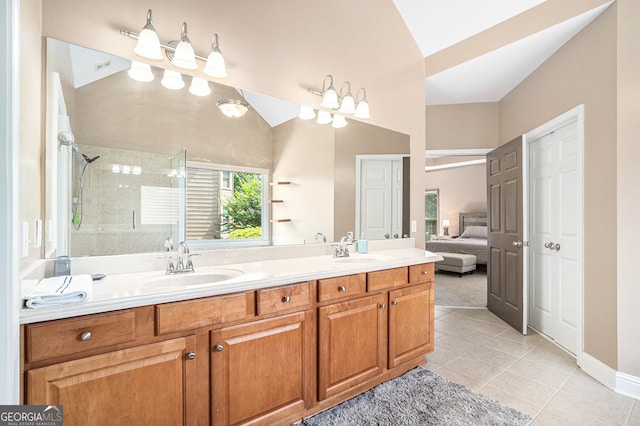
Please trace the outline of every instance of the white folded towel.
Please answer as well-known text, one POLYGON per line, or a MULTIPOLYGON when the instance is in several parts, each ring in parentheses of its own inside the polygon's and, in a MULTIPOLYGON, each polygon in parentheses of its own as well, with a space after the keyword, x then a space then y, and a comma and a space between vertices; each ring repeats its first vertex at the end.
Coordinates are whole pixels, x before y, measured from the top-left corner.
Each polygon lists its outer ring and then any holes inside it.
POLYGON ((93 282, 91 275, 85 275, 61 276, 43 279, 30 291, 23 296, 25 302, 25 306, 29 308, 36 308, 82 302, 91 299, 93 282))

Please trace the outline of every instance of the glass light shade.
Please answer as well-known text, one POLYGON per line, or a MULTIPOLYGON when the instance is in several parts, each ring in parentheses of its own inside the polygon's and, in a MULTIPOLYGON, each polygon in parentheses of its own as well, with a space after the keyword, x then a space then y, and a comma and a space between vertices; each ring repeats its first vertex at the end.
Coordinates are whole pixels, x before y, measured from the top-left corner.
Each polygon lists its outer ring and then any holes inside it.
POLYGON ((173 90, 177 90, 182 89, 185 85, 181 74, 175 71, 169 70, 164 71, 163 79, 161 80, 161 84, 166 88, 173 90))
POLYGON ((332 117, 330 113, 326 111, 320 110, 318 113, 317 123, 320 124, 327 124, 332 122, 332 117))
POLYGON ((332 109, 339 109, 338 95, 335 89, 331 86, 323 93, 323 99, 321 105, 322 107, 332 109))
POLYGON ((332 125, 333 128, 342 128, 346 126, 347 126, 347 122, 344 116, 338 114, 334 114, 332 125))
POLYGON ((341 105, 338 111, 344 114, 353 114, 355 111, 355 106, 354 99, 350 92, 342 99, 341 105))
POLYGON ((131 67, 128 72, 129 77, 136 81, 146 83, 154 80, 154 75, 149 64, 142 63, 137 61, 132 61, 131 67))
POLYGON ((203 72, 207 75, 217 78, 224 78, 228 75, 226 70, 226 66, 224 58, 219 50, 213 50, 209 55, 203 72))
POLYGON ((298 117, 299 118, 303 120, 309 120, 315 118, 315 112, 312 107, 301 105, 298 117))
POLYGON ((242 100, 230 99, 223 99, 219 101, 218 100, 217 105, 224 115, 231 118, 235 118, 242 117, 248 110, 248 104, 242 100))
POLYGON ((112 167, 112 173, 118 174, 119 172, 120 174, 120 166, 117 164, 113 164, 112 167))
POLYGON ((163 58, 159 39, 155 30, 149 23, 148 25, 143 28, 138 37, 139 38, 133 52, 142 57, 154 60, 159 60, 163 58))
POLYGON ((207 96, 211 94, 211 90, 209 86, 208 81, 202 78, 197 77, 193 77, 189 90, 190 93, 197 96, 207 96))
POLYGON ((141 167, 139 166, 134 166, 132 172, 133 175, 141 175, 141 167))
POLYGON ((182 68, 192 70, 197 68, 197 66, 195 58, 195 54, 190 42, 184 40, 179 42, 175 49, 174 55, 171 63, 176 66, 182 68))
POLYGON ((131 172, 130 166, 126 165, 123 165, 122 170, 122 174, 130 174, 131 172))
POLYGON ((363 119, 367 119, 370 118, 369 107, 368 103, 366 99, 362 99, 358 104, 355 111, 354 116, 354 117, 363 119))

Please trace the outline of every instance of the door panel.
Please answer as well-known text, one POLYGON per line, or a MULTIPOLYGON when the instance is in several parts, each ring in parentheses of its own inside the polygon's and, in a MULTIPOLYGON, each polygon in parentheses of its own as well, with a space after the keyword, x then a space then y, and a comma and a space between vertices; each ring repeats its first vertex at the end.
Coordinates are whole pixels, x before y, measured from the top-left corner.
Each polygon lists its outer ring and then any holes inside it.
POLYGON ((530 324, 570 351, 576 353, 577 347, 578 313, 578 299, 580 278, 579 242, 580 238, 579 203, 578 195, 580 190, 579 142, 577 121, 572 121, 529 143, 530 159, 530 185, 531 201, 530 214, 532 221, 530 238, 532 248, 530 278, 530 324), (544 244, 553 243, 555 248, 551 249, 544 244))
POLYGON ((488 216, 489 222, 488 239, 489 261, 487 269, 488 277, 488 288, 487 307, 498 316, 519 331, 524 332, 524 317, 523 270, 523 249, 512 245, 523 238, 522 137, 519 137, 487 154, 488 216))

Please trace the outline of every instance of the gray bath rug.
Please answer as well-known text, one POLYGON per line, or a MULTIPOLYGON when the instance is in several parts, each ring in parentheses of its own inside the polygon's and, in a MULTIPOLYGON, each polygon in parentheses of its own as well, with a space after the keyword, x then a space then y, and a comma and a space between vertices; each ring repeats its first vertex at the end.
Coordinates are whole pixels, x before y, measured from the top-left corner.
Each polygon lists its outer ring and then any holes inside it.
POLYGON ((512 408, 503 405, 485 396, 476 393, 461 385, 457 384, 421 367, 417 367, 402 376, 381 384, 368 391, 341 404, 304 420, 303 424, 309 426, 382 425, 440 425, 444 426, 461 425, 527 425, 534 419, 512 408))

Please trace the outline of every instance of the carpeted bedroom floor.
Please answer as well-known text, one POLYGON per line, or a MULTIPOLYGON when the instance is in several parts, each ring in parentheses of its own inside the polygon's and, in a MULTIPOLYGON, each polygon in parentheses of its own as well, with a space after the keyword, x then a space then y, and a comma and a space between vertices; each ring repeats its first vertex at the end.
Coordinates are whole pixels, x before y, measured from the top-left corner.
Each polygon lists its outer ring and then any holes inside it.
POLYGON ((443 271, 438 271, 435 276, 435 305, 443 307, 449 306, 456 307, 486 307, 487 299, 487 276, 485 271, 475 271, 472 275, 467 274, 460 277, 456 274, 443 271))

